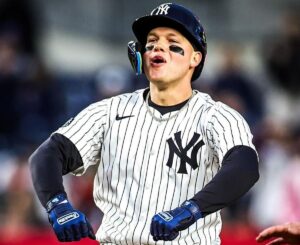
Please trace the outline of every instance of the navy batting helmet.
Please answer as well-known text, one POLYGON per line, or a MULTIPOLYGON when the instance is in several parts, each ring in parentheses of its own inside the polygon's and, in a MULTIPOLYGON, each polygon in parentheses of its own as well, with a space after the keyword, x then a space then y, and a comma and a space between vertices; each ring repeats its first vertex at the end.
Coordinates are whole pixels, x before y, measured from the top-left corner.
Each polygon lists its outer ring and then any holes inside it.
POLYGON ((199 20, 191 11, 180 5, 172 3, 165 3, 160 5, 151 11, 150 15, 145 16, 137 19, 133 22, 132 28, 135 35, 138 41, 144 46, 146 43, 147 36, 150 31, 154 28, 159 27, 170 27, 177 30, 181 33, 190 41, 194 48, 202 53, 202 59, 199 65, 196 67, 192 77, 192 81, 196 80, 200 75, 202 71, 207 51, 206 36, 203 28, 199 20))

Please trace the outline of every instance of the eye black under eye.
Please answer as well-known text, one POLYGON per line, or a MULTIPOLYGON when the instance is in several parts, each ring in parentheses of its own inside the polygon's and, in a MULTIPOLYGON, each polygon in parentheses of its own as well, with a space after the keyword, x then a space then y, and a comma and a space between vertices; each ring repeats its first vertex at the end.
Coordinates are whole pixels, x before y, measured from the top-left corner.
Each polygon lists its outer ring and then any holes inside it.
POLYGON ((170 51, 181 54, 182 55, 184 55, 184 50, 180 47, 176 45, 172 45, 169 47, 170 51))
POLYGON ((151 51, 154 47, 154 45, 148 45, 145 47, 145 51, 151 51))

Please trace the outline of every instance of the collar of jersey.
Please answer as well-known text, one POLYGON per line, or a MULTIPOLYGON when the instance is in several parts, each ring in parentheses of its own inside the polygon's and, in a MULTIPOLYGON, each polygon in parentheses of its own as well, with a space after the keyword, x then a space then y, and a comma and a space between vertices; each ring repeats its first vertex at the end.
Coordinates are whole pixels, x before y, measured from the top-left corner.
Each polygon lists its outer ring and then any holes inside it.
MULTIPOLYGON (((149 103, 148 105, 158 111, 162 116, 168 113, 180 110, 189 100, 189 99, 186 100, 178 104, 170 106, 163 106, 155 104, 151 99, 150 95, 149 97, 149 103)), ((146 97, 150 90, 149 88, 145 89, 143 96, 145 100, 146 98, 146 97)))

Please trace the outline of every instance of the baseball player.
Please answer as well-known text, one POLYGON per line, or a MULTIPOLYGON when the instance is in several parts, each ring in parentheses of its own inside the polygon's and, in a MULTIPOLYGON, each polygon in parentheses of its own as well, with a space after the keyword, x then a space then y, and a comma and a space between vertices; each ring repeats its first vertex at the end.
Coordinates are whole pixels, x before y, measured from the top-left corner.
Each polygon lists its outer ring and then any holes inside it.
POLYGON ((38 196, 48 213, 50 222, 59 241, 70 241, 79 240, 84 237, 96 238, 101 244, 199 244, 203 245, 220 244, 221 217, 220 210, 246 193, 258 179, 258 157, 252 141, 252 135, 246 122, 238 113, 224 104, 215 101, 208 95, 192 89, 192 82, 200 76, 206 56, 206 40, 204 30, 197 17, 189 10, 177 4, 167 3, 158 6, 148 15, 135 20, 132 27, 137 40, 128 43, 128 55, 136 74, 144 73, 149 81, 148 88, 102 100, 89 106, 50 136, 35 152, 30 158, 32 178, 38 196), (81 176, 89 167, 96 164, 98 166, 95 178, 93 195, 96 204, 104 214, 103 220, 95 236, 84 214, 71 205, 63 186, 62 176, 68 173, 81 176))

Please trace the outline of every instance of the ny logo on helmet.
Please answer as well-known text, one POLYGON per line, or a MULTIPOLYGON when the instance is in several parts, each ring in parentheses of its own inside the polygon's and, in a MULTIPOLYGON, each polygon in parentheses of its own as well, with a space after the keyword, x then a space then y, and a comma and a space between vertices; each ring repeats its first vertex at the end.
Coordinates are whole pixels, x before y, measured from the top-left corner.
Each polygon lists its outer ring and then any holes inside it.
POLYGON ((162 4, 156 8, 151 12, 151 15, 167 15, 168 13, 168 11, 170 7, 169 4, 171 3, 166 3, 168 4, 162 4))
POLYGON ((193 137, 192 138, 187 144, 184 148, 182 145, 181 135, 181 131, 174 133, 175 139, 175 143, 171 137, 167 141, 169 148, 169 156, 166 165, 171 168, 173 164, 174 155, 176 154, 180 159, 180 165, 177 173, 187 174, 187 171, 186 164, 189 164, 194 171, 199 166, 197 162, 197 155, 200 148, 204 145, 204 141, 203 140, 199 140, 200 136, 200 134, 194 133, 193 137), (187 156, 188 151, 192 148, 193 148, 191 152, 191 157, 187 156))

